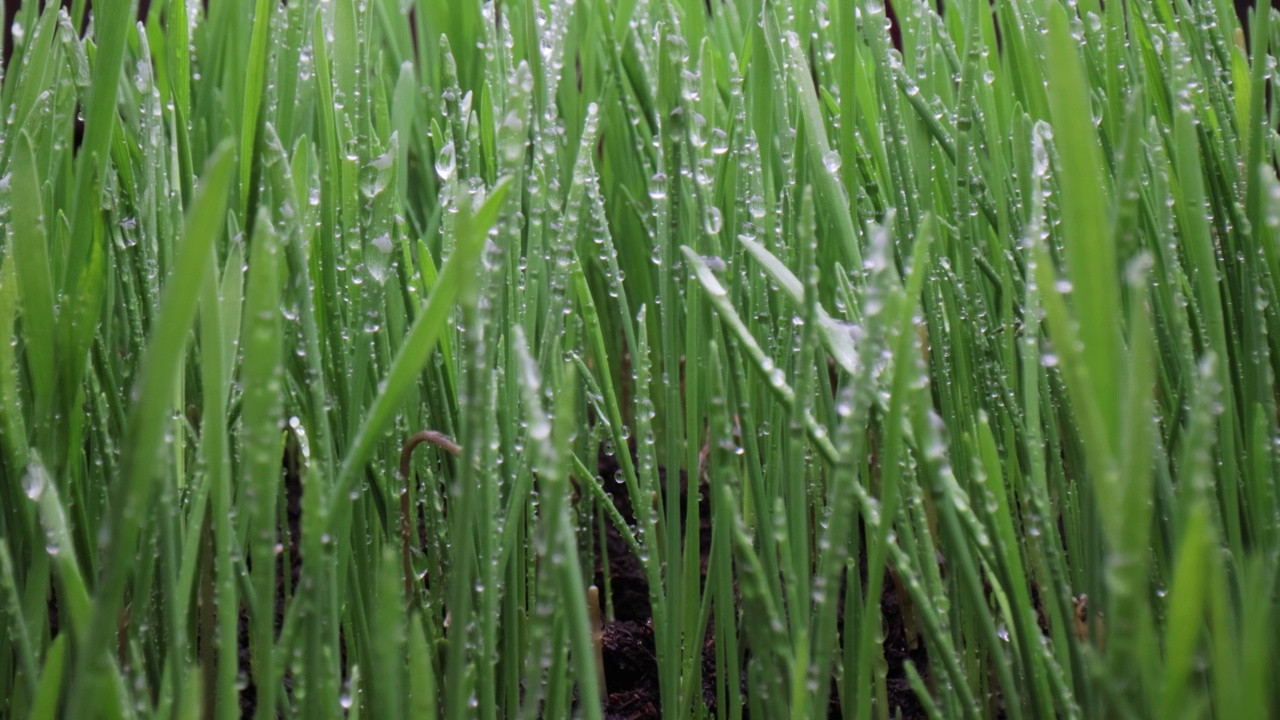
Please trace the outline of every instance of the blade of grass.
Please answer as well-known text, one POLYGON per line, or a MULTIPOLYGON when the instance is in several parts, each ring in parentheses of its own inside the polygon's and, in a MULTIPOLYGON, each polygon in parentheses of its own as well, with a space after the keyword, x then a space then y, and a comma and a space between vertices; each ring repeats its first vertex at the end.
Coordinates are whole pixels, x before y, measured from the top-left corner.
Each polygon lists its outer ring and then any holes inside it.
MULTIPOLYGON (((105 573, 94 597, 93 618, 86 629, 86 642, 76 662, 69 712, 76 717, 95 718, 102 686, 101 672, 107 660, 106 654, 131 566, 125 559, 133 555, 142 526, 141 516, 149 505, 156 480, 154 462, 163 440, 164 426, 175 374, 180 366, 188 332, 195 314, 200 284, 177 283, 167 287, 156 329, 141 371, 136 401, 121 459, 122 474, 106 524, 105 573)), ((184 240, 175 264, 176 277, 200 277, 211 258, 213 244, 219 234, 230 185, 234 157, 228 144, 222 145, 212 157, 185 224, 184 240)))

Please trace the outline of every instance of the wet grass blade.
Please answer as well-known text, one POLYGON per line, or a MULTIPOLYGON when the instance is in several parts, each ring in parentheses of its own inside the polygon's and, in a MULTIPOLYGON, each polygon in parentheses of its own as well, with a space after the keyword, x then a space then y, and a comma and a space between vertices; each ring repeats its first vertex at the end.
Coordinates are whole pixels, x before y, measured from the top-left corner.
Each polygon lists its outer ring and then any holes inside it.
MULTIPOLYGON (((137 396, 121 463, 123 478, 115 490, 107 530, 105 574, 94 596, 93 618, 86 629, 86 641, 74 668, 71 714, 86 718, 95 716, 103 680, 100 673, 107 662, 106 654, 131 566, 127 559, 133 555, 143 524, 141 519, 149 506, 156 480, 154 463, 161 446, 175 376, 180 367, 188 333, 195 314, 200 283, 173 283, 166 290, 156 330, 141 370, 137 396)), ((185 224, 184 238, 175 265, 176 278, 199 278, 212 258, 213 244, 221 230, 230 187, 234 157, 229 144, 223 144, 211 159, 185 224)))
POLYGON ((240 496, 248 506, 249 513, 245 520, 256 605, 251 612, 254 630, 252 643, 253 673, 257 695, 257 717, 265 719, 274 715, 276 704, 275 642, 276 548, 279 538, 276 497, 282 444, 280 439, 284 390, 282 382, 283 326, 280 308, 280 284, 281 252, 278 238, 268 217, 263 214, 259 219, 250 258, 250 273, 240 345, 245 356, 240 375, 246 391, 242 407, 241 456, 245 462, 244 481, 240 496))
POLYGON ((457 296, 473 280, 472 275, 489 230, 496 220, 506 185, 500 182, 489 194, 484 203, 461 228, 457 246, 446 262, 422 312, 418 317, 379 391, 344 460, 336 485, 338 498, 346 497, 354 486, 377 441, 391 419, 403 394, 426 362, 444 328, 457 296))

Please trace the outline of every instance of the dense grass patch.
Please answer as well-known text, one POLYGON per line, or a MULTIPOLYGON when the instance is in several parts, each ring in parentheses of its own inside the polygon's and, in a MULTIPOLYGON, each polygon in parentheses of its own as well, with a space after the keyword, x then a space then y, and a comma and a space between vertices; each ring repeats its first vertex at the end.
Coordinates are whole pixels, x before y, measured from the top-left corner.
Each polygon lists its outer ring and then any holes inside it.
POLYGON ((328 0, 152 1, 137 24, 134 0, 19 4, 0 103, 0 718, 684 717, 1268 717, 1280 710, 1280 501, 1277 496, 1280 234, 1280 77, 1274 68, 1280 23, 1262 11, 1244 32, 1227 0, 1036 0, 894 1, 895 42, 882 0, 328 0))

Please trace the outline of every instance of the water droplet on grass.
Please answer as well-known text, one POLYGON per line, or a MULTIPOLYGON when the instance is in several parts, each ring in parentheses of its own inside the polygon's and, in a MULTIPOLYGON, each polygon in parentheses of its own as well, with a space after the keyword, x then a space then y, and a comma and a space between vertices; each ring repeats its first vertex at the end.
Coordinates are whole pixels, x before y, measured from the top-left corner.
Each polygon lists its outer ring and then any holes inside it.
POLYGON ((43 494, 46 486, 45 474, 38 470, 32 470, 27 473, 22 484, 26 495, 30 500, 35 501, 39 500, 43 494))
POLYGON ((663 173, 659 172, 654 174, 650 179, 649 188, 649 195, 654 200, 660 200, 666 197, 667 193, 667 176, 663 173))
POLYGON ((456 155, 454 143, 450 141, 442 147, 436 159, 435 165, 435 169, 438 176, 442 181, 446 182, 452 178, 456 169, 456 155))
POLYGON ((834 174, 838 172, 842 165, 842 160, 839 154, 836 150, 831 150, 823 156, 823 163, 828 172, 834 174))
POLYGON ((704 226, 707 233, 713 235, 718 234, 723 225, 723 217, 719 208, 711 204, 707 209, 704 219, 704 226))
POLYGON ((714 128, 711 133, 711 148, 712 154, 717 156, 725 154, 728 150, 728 144, 727 135, 724 130, 718 128, 714 128))

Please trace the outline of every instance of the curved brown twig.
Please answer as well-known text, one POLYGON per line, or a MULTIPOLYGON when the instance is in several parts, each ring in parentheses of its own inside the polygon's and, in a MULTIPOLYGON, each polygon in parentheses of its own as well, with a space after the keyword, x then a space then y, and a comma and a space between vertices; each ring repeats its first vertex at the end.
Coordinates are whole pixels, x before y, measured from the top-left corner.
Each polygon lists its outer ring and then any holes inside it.
POLYGON ((424 430, 410 437, 403 447, 400 460, 399 472, 403 485, 400 498, 401 512, 401 527, 403 562, 403 570, 405 578, 406 599, 412 600, 415 578, 412 568, 411 551, 410 497, 409 489, 412 453, 416 447, 424 442, 429 442, 456 457, 461 456, 462 448, 446 435, 435 430, 424 430))

